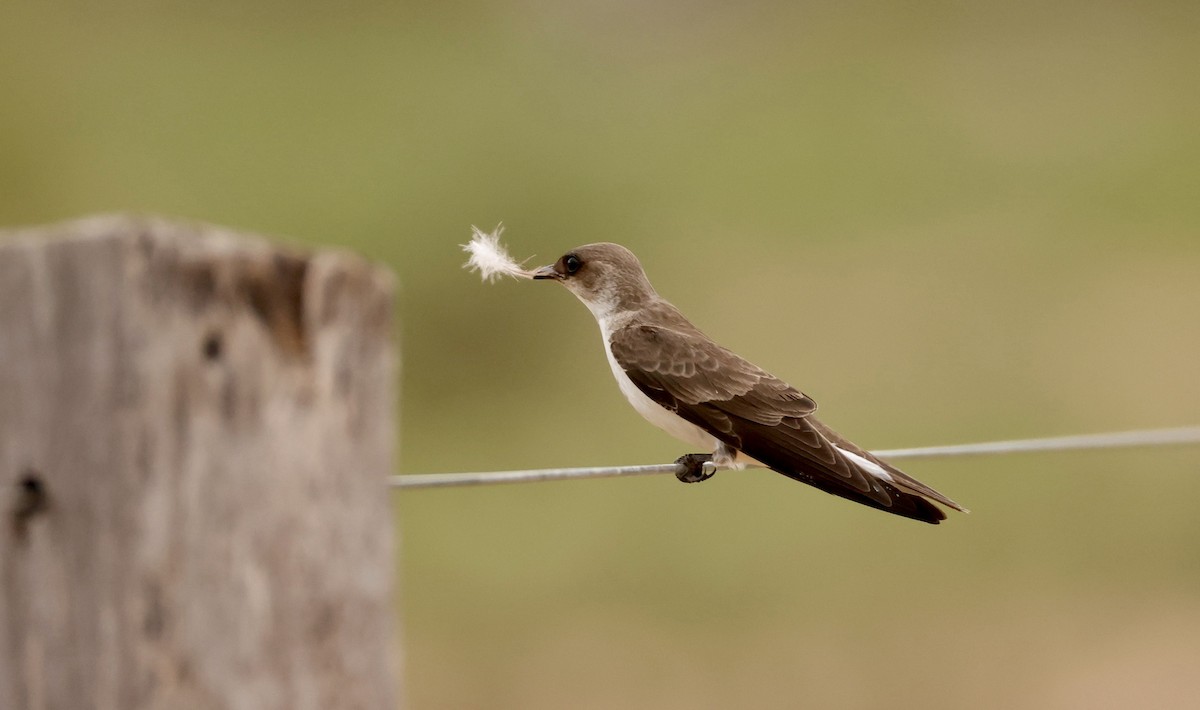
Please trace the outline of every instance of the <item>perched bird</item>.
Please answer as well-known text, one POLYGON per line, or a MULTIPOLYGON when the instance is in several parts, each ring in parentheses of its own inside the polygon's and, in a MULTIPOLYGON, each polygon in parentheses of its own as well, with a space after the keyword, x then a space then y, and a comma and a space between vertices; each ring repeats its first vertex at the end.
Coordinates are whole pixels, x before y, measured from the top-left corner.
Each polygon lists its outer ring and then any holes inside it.
POLYGON ((950 499, 840 436, 815 418, 816 403, 805 394, 711 340, 654 290, 635 254, 615 243, 598 243, 577 247, 553 263, 531 271, 532 278, 557 281, 579 298, 595 316, 600 328, 607 358, 622 393, 644 418, 681 440, 705 450, 680 457, 680 481, 697 482, 710 478, 718 466, 756 463, 827 492, 890 513, 937 525, 946 515, 931 500, 961 512, 966 510, 950 499))

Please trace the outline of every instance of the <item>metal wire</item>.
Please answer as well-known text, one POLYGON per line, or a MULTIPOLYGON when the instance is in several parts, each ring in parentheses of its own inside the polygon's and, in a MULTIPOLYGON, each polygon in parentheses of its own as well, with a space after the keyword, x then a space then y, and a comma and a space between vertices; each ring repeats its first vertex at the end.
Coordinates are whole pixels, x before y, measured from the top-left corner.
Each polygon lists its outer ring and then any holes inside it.
MULTIPOLYGON (((1037 452, 1200 444, 1200 427, 1189 427, 1001 441, 873 451, 874 455, 887 459, 922 458, 1037 452)), ((530 482, 554 480, 614 477, 675 473, 683 467, 673 463, 635 466, 566 468, 459 473, 392 475, 388 486, 403 489, 432 488, 530 482)), ((726 471, 730 467, 718 467, 726 471)))

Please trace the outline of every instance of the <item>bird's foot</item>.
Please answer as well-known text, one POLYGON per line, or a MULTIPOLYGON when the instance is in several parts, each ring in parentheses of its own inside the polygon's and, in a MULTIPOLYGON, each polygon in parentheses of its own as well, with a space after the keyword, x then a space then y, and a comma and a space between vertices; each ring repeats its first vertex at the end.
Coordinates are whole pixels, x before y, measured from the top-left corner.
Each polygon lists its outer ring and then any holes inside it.
POLYGON ((680 482, 693 483, 700 482, 712 477, 717 472, 717 466, 713 461, 712 454, 693 453, 681 456, 675 461, 675 465, 683 467, 674 474, 680 482))

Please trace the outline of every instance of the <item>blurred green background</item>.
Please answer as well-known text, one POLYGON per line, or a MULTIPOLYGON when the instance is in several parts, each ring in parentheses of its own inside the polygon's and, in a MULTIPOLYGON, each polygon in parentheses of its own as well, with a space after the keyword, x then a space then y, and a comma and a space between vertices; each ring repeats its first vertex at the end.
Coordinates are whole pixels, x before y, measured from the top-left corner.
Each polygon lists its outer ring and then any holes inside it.
MULTIPOLYGON (((101 211, 144 210, 353 249, 390 264, 400 275, 401 469, 404 473, 667 462, 685 449, 639 419, 613 386, 590 314, 561 288, 539 282, 486 286, 459 268, 469 226, 505 223, 512 252, 543 264, 581 242, 616 240, 638 252, 657 287, 712 336, 806 390, 822 405, 823 418, 864 446, 883 448, 1200 423, 1200 4, 1180 2, 654 3, 612 2, 9 2, 0 14, 0 225, 43 223, 101 211)), ((764 471, 722 475, 695 487, 665 477, 397 493, 406 692, 410 708, 1184 708, 1200 698, 1200 450, 1179 448, 908 462, 906 469, 974 510, 934 528, 855 506, 764 471)))

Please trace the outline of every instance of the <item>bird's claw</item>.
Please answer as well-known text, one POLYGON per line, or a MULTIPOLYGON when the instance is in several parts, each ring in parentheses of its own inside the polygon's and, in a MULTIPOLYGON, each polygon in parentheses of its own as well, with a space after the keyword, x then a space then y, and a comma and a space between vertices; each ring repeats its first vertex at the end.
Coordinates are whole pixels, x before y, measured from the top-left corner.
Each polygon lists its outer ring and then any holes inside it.
POLYGON ((675 461, 676 465, 682 467, 676 471, 676 478, 680 481, 686 483, 693 483, 700 482, 712 477, 718 469, 717 465, 713 462, 711 454, 686 454, 675 461))

